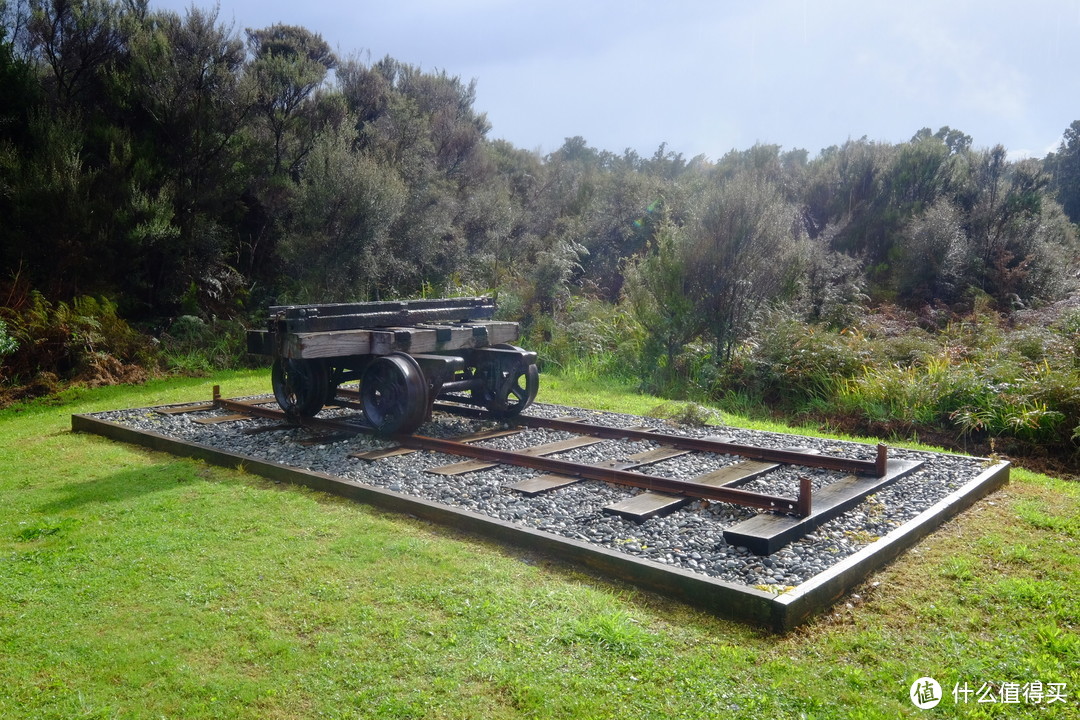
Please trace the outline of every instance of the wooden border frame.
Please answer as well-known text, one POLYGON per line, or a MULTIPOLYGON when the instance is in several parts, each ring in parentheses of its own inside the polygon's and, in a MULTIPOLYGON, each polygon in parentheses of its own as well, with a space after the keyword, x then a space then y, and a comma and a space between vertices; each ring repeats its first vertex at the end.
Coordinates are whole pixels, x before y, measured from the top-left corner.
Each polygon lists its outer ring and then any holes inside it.
POLYGON ((73 414, 72 431, 90 433, 180 456, 200 459, 219 466, 241 469, 274 480, 302 485, 395 512, 405 513, 591 568, 599 573, 678 599, 725 618, 763 626, 777 632, 786 632, 826 609, 858 583, 888 563, 953 516, 1009 481, 1009 462, 993 462, 973 480, 885 536, 790 591, 778 594, 724 581, 498 519, 324 473, 295 468, 170 437, 151 431, 142 431, 86 414, 73 414))

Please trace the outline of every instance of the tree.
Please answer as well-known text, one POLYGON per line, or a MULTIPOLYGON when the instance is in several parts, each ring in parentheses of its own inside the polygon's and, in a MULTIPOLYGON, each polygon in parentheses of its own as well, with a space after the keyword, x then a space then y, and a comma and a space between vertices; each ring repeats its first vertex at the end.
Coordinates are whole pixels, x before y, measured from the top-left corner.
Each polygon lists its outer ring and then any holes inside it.
MULTIPOLYGON (((95 96, 103 93, 109 67, 115 65, 123 55, 126 39, 121 20, 122 14, 118 5, 108 0, 31 0, 28 25, 29 45, 34 58, 44 63, 50 70, 50 81, 46 85, 55 103, 62 107, 69 107, 75 101, 87 103, 95 96)), ((131 8, 136 11, 145 8, 146 0, 137 0, 131 8)))
POLYGON ((138 117, 131 122, 140 151, 139 164, 154 175, 139 191, 151 198, 171 201, 173 233, 152 233, 135 239, 145 260, 146 302, 156 312, 175 310, 181 298, 193 286, 219 294, 218 288, 227 281, 234 286, 235 271, 225 263, 236 245, 232 230, 242 209, 238 201, 245 183, 240 158, 242 135, 252 109, 252 93, 241 72, 245 58, 244 45, 231 27, 218 24, 217 11, 208 12, 192 7, 183 18, 169 11, 150 14, 131 38, 132 54, 127 101, 138 117))
POLYGON ((0 142, 6 139, 24 141, 29 117, 29 110, 37 103, 39 87, 33 76, 33 66, 24 59, 16 56, 13 35, 19 28, 12 26, 10 34, 5 23, 8 19, 5 9, 5 3, 0 0, 0 142))
POLYGON ((327 129, 316 141, 290 206, 291 223, 279 246, 280 257, 288 271, 283 285, 290 301, 360 300, 395 295, 392 291, 401 273, 407 271, 407 258, 396 253, 391 241, 390 230, 404 207, 407 188, 394 170, 378 163, 368 154, 354 152, 355 131, 345 123, 339 128, 327 129))
POLYGON ((0 54, 0 143, 0 191, 10 203, 0 235, 4 242, 3 262, 19 268, 23 278, 52 297, 69 298, 78 293, 112 293, 126 285, 131 258, 124 248, 130 214, 132 164, 130 137, 125 126, 116 88, 128 62, 130 34, 146 3, 132 2, 122 6, 110 2, 53 0, 21 3, 4 20, 15 24, 11 31, 21 34, 22 56, 17 58, 9 45, 0 54))
POLYGON ((911 142, 916 143, 931 139, 939 140, 946 146, 951 154, 960 154, 970 150, 973 138, 959 130, 953 129, 948 126, 943 126, 935 134, 927 127, 922 128, 912 137, 911 142))
POLYGON ((869 263, 879 262, 883 254, 877 249, 883 240, 883 233, 878 218, 882 198, 887 197, 883 187, 885 175, 895 151, 893 146, 871 142, 864 137, 858 140, 849 140, 843 146, 826 148, 806 169, 807 180, 801 193, 805 203, 804 220, 811 237, 817 237, 827 228, 831 228, 832 249, 856 256, 864 256, 869 263))
POLYGON ((1080 120, 1075 120, 1066 130, 1056 153, 1047 158, 1047 164, 1053 175, 1053 184, 1058 201, 1071 221, 1080 224, 1080 120))
POLYGON ((970 283, 1004 303, 1040 297, 1051 298, 1063 291, 1063 279, 1075 259, 1075 229, 1064 222, 1060 207, 1045 192, 1049 179, 1039 161, 1029 159, 1011 163, 1007 161, 1005 149, 999 145, 979 155, 975 174, 976 190, 966 226, 972 250, 970 283))
POLYGON ((950 303, 958 301, 970 276, 971 255, 968 237, 964 230, 964 216, 962 210, 948 199, 942 198, 928 208, 905 227, 897 244, 895 279, 897 292, 907 305, 921 306, 939 301, 950 303))
POLYGON ((931 205, 949 189, 950 177, 948 161, 950 154, 948 146, 937 137, 917 137, 910 142, 899 146, 886 173, 885 188, 890 195, 891 209, 902 219, 918 214, 931 205))
POLYGON ((298 165, 310 149, 319 128, 310 101, 314 92, 324 81, 328 72, 337 66, 338 60, 321 36, 298 26, 277 24, 261 30, 247 30, 248 46, 254 58, 246 69, 253 77, 256 107, 267 125, 272 141, 273 158, 271 173, 277 176, 284 168, 294 174, 298 165))
POLYGON ((675 358, 688 343, 703 332, 707 323, 705 317, 697 313, 692 293, 694 267, 689 266, 683 232, 664 213, 647 253, 627 263, 624 293, 637 320, 647 333, 642 359, 642 372, 661 376, 661 383, 670 379, 675 367, 675 358))
POLYGON ((696 312, 705 320, 715 346, 718 362, 728 361, 754 313, 766 303, 780 298, 794 290, 798 272, 795 211, 784 199, 775 185, 750 172, 744 172, 714 187, 706 197, 702 217, 691 232, 688 242, 686 260, 692 273, 688 291, 696 306, 696 312))

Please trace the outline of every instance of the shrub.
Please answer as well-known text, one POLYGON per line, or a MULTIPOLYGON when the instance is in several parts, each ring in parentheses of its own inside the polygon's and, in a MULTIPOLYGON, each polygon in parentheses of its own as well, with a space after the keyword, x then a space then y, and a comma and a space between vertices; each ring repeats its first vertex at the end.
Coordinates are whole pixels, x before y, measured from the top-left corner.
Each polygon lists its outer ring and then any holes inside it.
POLYGON ((715 410, 693 402, 668 402, 657 406, 648 411, 647 415, 654 418, 667 419, 680 424, 694 426, 702 426, 721 423, 721 414, 715 410))
POLYGON ((942 350, 941 345, 927 332, 919 328, 913 328, 904 334, 891 337, 882 338, 872 345, 879 354, 880 361, 905 367, 915 365, 925 365, 942 350))
POLYGON ((839 394, 843 404, 849 408, 862 408, 869 419, 876 420, 888 419, 910 424, 942 427, 948 425, 951 413, 958 408, 984 397, 992 388, 976 366, 970 362, 952 363, 946 351, 922 365, 891 365, 869 368, 861 376, 849 380, 843 385, 839 394), (881 417, 884 407, 886 418, 881 417))
POLYGON ((18 341, 9 335, 8 326, 3 320, 0 320, 0 359, 9 355, 16 351, 19 346, 18 341))
POLYGON ((161 353, 165 366, 171 371, 196 375, 222 369, 257 366, 261 363, 259 359, 247 353, 246 329, 240 320, 213 318, 209 322, 190 314, 175 319, 160 338, 161 353))
POLYGON ((28 386, 28 394, 38 394, 34 388, 54 388, 57 381, 80 381, 93 385, 143 381, 146 377, 145 367, 154 365, 154 353, 150 343, 117 315, 117 306, 107 298, 80 296, 69 302, 50 302, 40 293, 17 283, 9 294, 9 305, 0 310, 4 316, 6 345, 10 352, 1 354, 3 361, 3 375, 9 383, 28 386))
POLYGON ((579 298, 569 302, 560 320, 543 316, 532 325, 522 342, 538 352, 542 364, 547 367, 567 368, 576 367, 590 374, 629 379, 635 377, 642 333, 640 327, 625 307, 596 300, 579 298))
POLYGON ((724 371, 716 390, 736 389, 758 396, 768 403, 783 403, 787 405, 834 397, 841 382, 863 371, 870 362, 870 350, 866 340, 857 330, 849 329, 838 332, 805 323, 781 312, 772 312, 762 319, 752 341, 741 345, 735 360, 724 371))

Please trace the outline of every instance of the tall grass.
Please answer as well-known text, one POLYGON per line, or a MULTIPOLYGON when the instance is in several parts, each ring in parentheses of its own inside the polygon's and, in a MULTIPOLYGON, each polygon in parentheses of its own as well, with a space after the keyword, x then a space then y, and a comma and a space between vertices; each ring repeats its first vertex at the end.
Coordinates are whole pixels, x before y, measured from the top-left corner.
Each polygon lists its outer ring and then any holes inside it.
POLYGON ((542 371, 566 374, 583 378, 598 378, 630 380, 640 376, 641 331, 626 308, 594 300, 574 299, 554 317, 544 318, 531 325, 522 343, 539 352, 542 371))
POLYGON ((215 318, 207 321, 195 316, 180 316, 161 336, 159 345, 161 361, 166 369, 177 373, 197 375, 224 369, 250 367, 255 359, 247 354, 245 324, 239 320, 215 318))

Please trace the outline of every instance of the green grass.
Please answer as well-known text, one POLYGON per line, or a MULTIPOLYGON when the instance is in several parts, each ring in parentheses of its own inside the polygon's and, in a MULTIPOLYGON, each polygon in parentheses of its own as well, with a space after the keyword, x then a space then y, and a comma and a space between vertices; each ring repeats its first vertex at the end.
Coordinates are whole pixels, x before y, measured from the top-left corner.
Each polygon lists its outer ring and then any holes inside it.
MULTIPOLYGON (((934 676, 949 691, 955 682, 1065 682, 1070 705, 954 705, 951 696, 926 716, 1067 718, 1078 715, 1080 559, 1076 553, 1078 486, 1018 470, 1011 485, 967 511, 838 604, 835 612, 781 638, 723 620, 558 562, 324 495, 70 431, 69 413, 205 399, 216 382, 230 395, 265 391, 269 379, 265 371, 221 374, 210 380, 155 381, 143 386, 68 391, 62 397, 0 411, 0 718, 888 718, 923 715, 908 700, 908 686, 921 675, 934 676)), ((644 414, 662 401, 630 394, 623 386, 543 376, 542 400, 644 414)))

